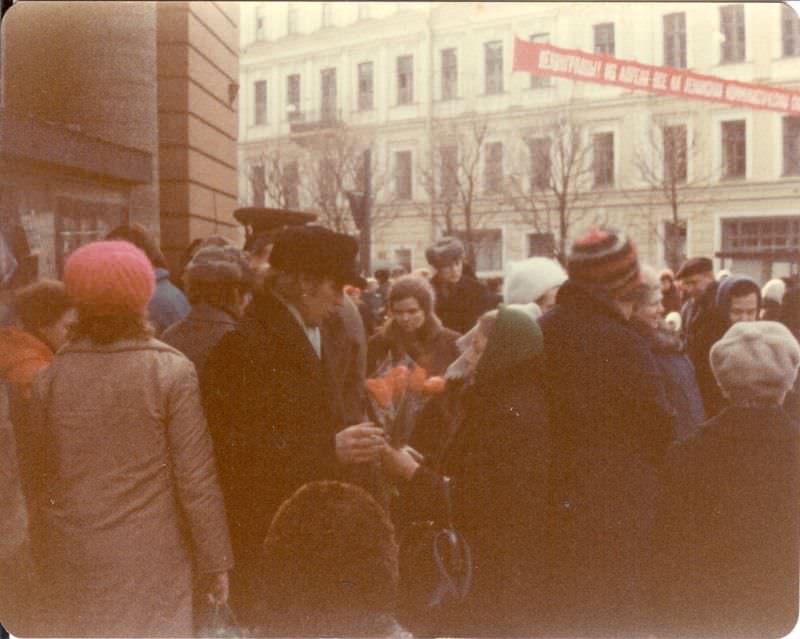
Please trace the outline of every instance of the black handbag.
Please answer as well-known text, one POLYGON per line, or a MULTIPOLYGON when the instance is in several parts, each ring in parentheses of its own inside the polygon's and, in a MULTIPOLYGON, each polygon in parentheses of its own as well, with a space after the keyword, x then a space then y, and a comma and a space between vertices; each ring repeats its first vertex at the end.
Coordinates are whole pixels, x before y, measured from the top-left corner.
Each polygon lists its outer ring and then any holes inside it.
POLYGON ((434 521, 413 522, 402 536, 399 555, 400 581, 400 608, 407 613, 439 612, 458 604, 466 598, 471 586, 473 567, 470 547, 453 525, 449 478, 445 477, 443 483, 444 500, 446 505, 445 525, 434 521))

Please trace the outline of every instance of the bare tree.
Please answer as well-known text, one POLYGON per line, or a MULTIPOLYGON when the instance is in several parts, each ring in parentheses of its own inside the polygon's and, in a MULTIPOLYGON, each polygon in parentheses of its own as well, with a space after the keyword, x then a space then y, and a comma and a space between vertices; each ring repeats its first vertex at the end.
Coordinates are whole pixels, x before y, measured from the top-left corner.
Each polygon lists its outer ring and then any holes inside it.
POLYGON ((562 116, 554 122, 544 123, 538 127, 538 133, 524 141, 524 148, 517 153, 506 181, 504 200, 521 218, 524 223, 530 224, 537 233, 548 234, 553 238, 553 256, 565 264, 567 242, 571 229, 584 215, 584 209, 578 205, 584 199, 590 187, 593 168, 591 161, 591 145, 585 138, 583 128, 569 116, 562 116))
POLYGON ((665 249, 665 260, 670 269, 677 270, 686 258, 683 239, 686 228, 686 218, 680 215, 686 203, 708 195, 707 189, 709 176, 699 173, 697 137, 689 137, 685 125, 658 125, 649 127, 644 143, 634 150, 634 164, 638 178, 646 185, 652 195, 668 205, 670 213, 669 223, 662 227, 658 219, 651 219, 652 229, 659 241, 663 242, 665 249), (689 177, 690 163, 693 170, 693 177, 689 177))
POLYGON ((480 229, 485 210, 477 206, 480 193, 480 181, 481 153, 489 132, 487 119, 475 119, 466 123, 450 122, 438 128, 431 142, 430 156, 418 166, 417 174, 418 180, 426 195, 426 201, 416 204, 420 213, 431 216, 432 222, 447 235, 457 235, 464 241, 468 262, 474 265, 480 243, 476 231, 480 229))
POLYGON ((298 185, 299 179, 299 167, 296 149, 275 148, 267 152, 263 152, 250 162, 251 169, 248 177, 253 195, 253 206, 264 206, 268 205, 285 209, 299 209, 298 185))

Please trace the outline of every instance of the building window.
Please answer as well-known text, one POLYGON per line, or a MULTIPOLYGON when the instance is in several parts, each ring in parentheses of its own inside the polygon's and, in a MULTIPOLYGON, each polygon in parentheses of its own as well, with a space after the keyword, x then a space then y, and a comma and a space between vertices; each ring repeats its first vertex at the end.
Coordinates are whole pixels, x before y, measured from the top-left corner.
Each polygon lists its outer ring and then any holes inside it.
POLYGON ((502 190, 503 174, 503 146, 502 142, 492 142, 486 144, 485 149, 486 152, 485 159, 484 173, 485 193, 498 193, 502 190))
POLYGON ((255 165, 251 167, 251 174, 250 178, 252 187, 253 197, 253 206, 261 207, 265 207, 266 183, 266 178, 265 167, 262 165, 255 165))
POLYGON ((721 52, 720 59, 722 63, 728 63, 741 62, 745 60, 746 52, 745 40, 746 36, 745 31, 745 26, 744 5, 737 4, 724 6, 719 8, 720 14, 720 28, 723 38, 721 45, 721 52))
POLYGON ((441 196, 446 199, 450 199, 456 196, 458 188, 458 147, 455 145, 444 145, 439 148, 441 167, 441 196))
POLYGON ((484 44, 485 76, 485 94, 495 94, 503 92, 503 62, 502 41, 492 41, 484 44))
POLYGON ((323 28, 326 28, 332 26, 332 4, 329 2, 323 2, 321 10, 322 10, 321 24, 323 28))
POLYGON ((794 116, 785 116, 783 120, 783 175, 800 175, 800 117, 794 116))
POLYGON ((687 68, 686 25, 686 14, 682 12, 663 15, 663 35, 664 65, 675 68, 687 68))
POLYGON ((265 8, 262 6, 258 6, 256 9, 256 18, 255 41, 261 41, 265 39, 265 8))
MULTIPOLYGON (((475 270, 478 272, 484 272, 499 271, 503 269, 502 250, 502 233, 500 229, 485 229, 481 230, 472 230, 470 235, 475 257, 475 270)), ((454 231, 453 235, 457 237, 466 244, 468 242, 465 231, 454 231)))
POLYGON ((401 105, 413 103, 414 98, 413 85, 414 80, 413 65, 413 55, 405 55, 397 58, 397 93, 398 95, 397 104, 401 105))
POLYGON ((400 152, 395 152, 395 169, 394 173, 395 187, 395 195, 397 199, 407 200, 412 198, 412 155, 411 151, 402 151, 400 152))
POLYGON ((687 129, 685 125, 676 125, 662 127, 663 145, 663 153, 664 179, 667 184, 684 183, 687 179, 687 160, 688 152, 687 129))
POLYGON ((294 6, 290 5, 287 10, 287 32, 289 35, 296 34, 298 30, 298 9, 294 6))
POLYGON ((593 26, 594 40, 594 52, 597 54, 603 54, 611 56, 615 55, 614 23, 601 23, 593 26))
MULTIPOLYGON (((530 88, 534 89, 545 88, 552 86, 551 77, 532 74, 530 76, 530 88)), ((529 42, 536 43, 548 44, 550 40, 550 33, 537 33, 529 35, 529 42)))
POLYGON ((528 257, 544 257, 553 258, 555 255, 555 239, 553 233, 532 233, 528 234, 528 257))
POLYGON ((665 221, 664 226, 664 232, 663 247, 665 259, 668 264, 683 264, 687 257, 687 226, 685 221, 671 222, 673 221, 665 221))
POLYGON ((337 80, 335 67, 321 70, 321 121, 333 121, 337 119, 337 80))
POLYGON ((458 68, 457 53, 455 47, 441 50, 442 81, 441 90, 442 100, 448 100, 457 98, 457 80, 458 68))
POLYGON ((358 108, 360 111, 373 109, 373 62, 364 62, 359 64, 357 68, 358 74, 358 108))
POLYGON ((727 179, 745 178, 746 174, 746 124, 744 120, 721 122, 722 142, 722 178, 727 179))
POLYGON ((594 187, 600 187, 611 186, 614 182, 614 134, 609 132, 596 134, 592 135, 594 187))
POLYGON ((530 187, 532 191, 541 191, 549 188, 551 175, 551 142, 550 138, 544 137, 533 138, 528 141, 528 145, 530 156, 530 187))
POLYGON ((281 177, 281 188, 285 205, 290 209, 299 209, 299 169, 297 161, 291 161, 284 165, 281 177))
POLYGON ((404 267, 407 273, 411 273, 412 269, 412 249, 400 248, 393 251, 394 257, 393 262, 398 265, 404 267))
POLYGON ((267 123, 267 83, 264 79, 254 82, 254 125, 263 125, 267 123))
POLYGON ((782 44, 783 56, 796 56, 800 55, 800 17, 786 5, 782 5, 782 44))
MULTIPOLYGON (((55 267, 57 271, 57 277, 62 277, 65 260, 74 250, 87 243, 103 239, 111 230, 124 221, 124 207, 87 200, 64 197, 57 197, 56 202, 55 229, 55 267)), ((24 232, 29 248, 34 244, 31 236, 37 232, 28 227, 36 223, 33 217, 28 219, 24 216, 18 221, 24 232)))
POLYGON ((292 74, 287 76, 287 116, 289 120, 297 118, 300 114, 300 74, 292 74))

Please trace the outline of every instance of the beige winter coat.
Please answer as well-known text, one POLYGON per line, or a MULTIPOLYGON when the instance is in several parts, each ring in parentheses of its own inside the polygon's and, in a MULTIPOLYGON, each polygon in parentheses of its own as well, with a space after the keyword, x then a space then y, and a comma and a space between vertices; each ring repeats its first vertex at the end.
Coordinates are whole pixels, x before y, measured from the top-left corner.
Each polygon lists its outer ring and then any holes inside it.
POLYGON ((177 351, 155 339, 96 346, 85 340, 60 350, 50 367, 35 379, 33 393, 34 407, 30 433, 37 445, 33 465, 36 498, 31 508, 31 535, 35 560, 42 574, 48 610, 42 611, 43 633, 64 636, 186 636, 192 633, 192 596, 193 574, 227 571, 233 564, 224 508, 193 364, 177 351))

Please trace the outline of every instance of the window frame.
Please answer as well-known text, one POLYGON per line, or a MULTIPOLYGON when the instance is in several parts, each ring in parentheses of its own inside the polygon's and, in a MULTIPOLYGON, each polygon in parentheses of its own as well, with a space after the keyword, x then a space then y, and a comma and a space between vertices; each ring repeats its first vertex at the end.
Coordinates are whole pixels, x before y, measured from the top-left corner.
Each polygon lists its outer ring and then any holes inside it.
POLYGON ((393 157, 394 169, 393 173, 394 183, 394 195, 397 200, 409 201, 413 199, 413 151, 405 149, 403 150, 397 150, 393 152, 393 157), (401 168, 405 170, 407 165, 407 176, 401 176, 401 168), (400 162, 402 156, 404 162, 400 162), (400 187, 402 183, 403 188, 400 187))
POLYGON ((484 160, 483 191, 485 195, 496 195, 502 193, 504 176, 504 153, 503 142, 499 140, 488 141, 484 145, 484 160))
MULTIPOLYGON (((534 74, 530 74, 530 84, 528 88, 533 89, 551 88, 553 86, 553 82, 551 76, 542 76, 534 74)), ((533 33, 529 35, 529 42, 533 43, 550 44, 550 32, 540 32, 538 33, 533 33)))
POLYGON ((458 99, 458 51, 456 47, 440 48, 441 74, 441 101, 458 99), (446 64, 446 54, 452 54, 452 64, 446 64))
POLYGON ((747 55, 747 38, 745 5, 741 4, 727 4, 719 7, 719 31, 725 38, 720 44, 720 64, 736 64, 745 62, 747 55), (733 38, 728 36, 733 34, 733 38))
POLYGON ((414 103, 414 54, 405 54, 396 57, 396 65, 397 105, 410 105, 414 103), (407 63, 409 68, 403 68, 407 63))
POLYGON ((674 12, 662 15, 663 63, 667 67, 684 69, 688 68, 687 51, 687 16, 685 12, 674 12), (679 25, 672 24, 677 18, 681 19, 679 25))
POLYGON ((552 169, 552 145, 553 141, 551 137, 544 135, 530 136, 526 141, 526 145, 528 149, 530 167, 529 184, 528 186, 531 192, 544 191, 550 188, 552 169), (534 165, 536 159, 543 155, 547 160, 544 170, 538 170, 534 165), (546 150, 534 152, 534 146, 538 143, 546 143, 546 150))
POLYGON ((800 176, 800 116, 782 116, 782 149, 783 169, 782 176, 800 176), (794 136, 794 144, 792 149, 792 139, 787 134, 787 129, 791 126, 795 127, 794 136))
POLYGON ((503 44, 503 40, 493 40, 484 43, 484 95, 495 95, 504 93, 503 44))
POLYGON ((253 126, 263 126, 268 124, 268 87, 267 80, 263 79, 253 80, 253 101, 254 109, 253 126), (260 100, 260 90, 263 86, 263 100, 260 100))
POLYGON ((357 64, 357 105, 358 111, 368 111, 374 109, 374 61, 364 61, 357 64), (362 82, 368 75, 362 71, 369 69, 368 77, 369 81, 369 91, 366 91, 362 82))
POLYGON ((607 55, 611 57, 615 56, 616 45, 615 38, 615 22, 609 22, 599 23, 592 25, 593 29, 593 53, 601 55, 607 55), (610 40, 608 37, 610 34, 610 40))
POLYGON ((800 56, 800 17, 786 5, 782 3, 781 22, 781 45, 782 57, 795 57, 800 56), (787 42, 792 44, 787 48, 787 42))
POLYGON ((681 123, 674 124, 665 124, 661 126, 662 144, 662 161, 663 179, 668 181, 667 167, 673 165, 669 157, 670 151, 674 149, 674 144, 675 140, 674 133, 679 130, 682 131, 682 136, 678 139, 679 145, 679 151, 682 155, 682 163, 678 164, 679 170, 678 178, 676 183, 681 184, 685 184, 688 180, 688 158, 689 150, 688 125, 681 123))
POLYGON ((720 120, 721 162, 721 181, 727 181, 742 180, 747 178, 747 120, 743 118, 720 120), (741 125, 742 130, 742 134, 733 139, 726 139, 726 131, 731 131, 731 125, 741 125), (741 161, 741 173, 738 172, 734 173, 729 170, 733 161, 738 166, 741 161), (734 146, 738 143, 741 143, 741 152, 734 146), (733 158, 731 158, 731 151, 733 151, 733 158))
POLYGON ((592 184, 594 189, 599 189, 614 188, 616 177, 615 164, 615 135, 613 131, 598 131, 591 134, 592 144, 592 168, 593 180, 592 184), (609 138, 612 143, 600 150, 608 151, 603 157, 605 161, 602 167, 598 165, 598 143, 603 142, 609 138))

